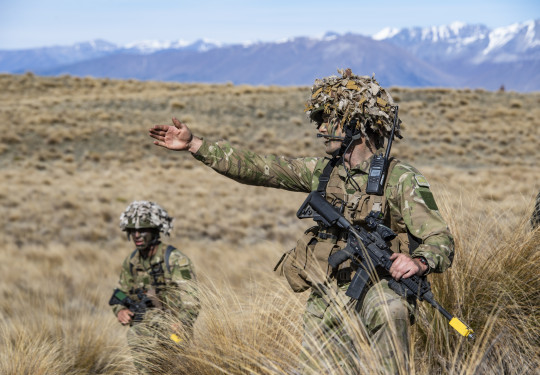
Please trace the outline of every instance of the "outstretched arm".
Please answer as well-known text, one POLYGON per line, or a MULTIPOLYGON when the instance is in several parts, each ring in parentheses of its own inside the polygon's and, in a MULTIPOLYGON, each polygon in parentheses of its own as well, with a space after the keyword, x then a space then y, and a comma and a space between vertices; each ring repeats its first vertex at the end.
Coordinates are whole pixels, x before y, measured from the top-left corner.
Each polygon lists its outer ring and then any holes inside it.
POLYGON ((184 124, 174 117, 172 119, 174 126, 168 125, 154 125, 149 131, 149 136, 155 139, 154 144, 171 150, 180 151, 189 151, 192 153, 196 153, 202 144, 202 139, 199 138, 193 135, 190 129, 184 124))
POLYGON ((236 149, 226 142, 209 143, 193 135, 189 128, 175 118, 172 118, 174 126, 164 125, 156 125, 149 130, 149 136, 155 139, 154 144, 174 151, 189 151, 199 160, 221 174, 245 184, 278 188, 294 191, 302 191, 309 192, 312 184, 314 168, 323 160, 319 158, 304 158, 292 159, 284 157, 271 155, 264 156, 246 150, 236 149))

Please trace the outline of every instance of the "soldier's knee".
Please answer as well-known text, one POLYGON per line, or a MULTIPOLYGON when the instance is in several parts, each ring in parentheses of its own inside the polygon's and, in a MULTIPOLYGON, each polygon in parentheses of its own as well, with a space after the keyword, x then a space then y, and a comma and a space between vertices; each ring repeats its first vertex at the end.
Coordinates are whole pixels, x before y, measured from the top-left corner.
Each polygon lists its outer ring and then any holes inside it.
POLYGON ((408 309, 405 304, 401 298, 395 298, 388 303, 388 308, 389 312, 390 320, 395 321, 402 321, 409 322, 409 313, 408 309))
POLYGON ((399 297, 394 297, 392 296, 369 306, 365 306, 362 319, 368 331, 372 333, 378 331, 381 327, 386 326, 391 322, 398 325, 409 325, 410 320, 409 316, 409 312, 403 300, 399 297))

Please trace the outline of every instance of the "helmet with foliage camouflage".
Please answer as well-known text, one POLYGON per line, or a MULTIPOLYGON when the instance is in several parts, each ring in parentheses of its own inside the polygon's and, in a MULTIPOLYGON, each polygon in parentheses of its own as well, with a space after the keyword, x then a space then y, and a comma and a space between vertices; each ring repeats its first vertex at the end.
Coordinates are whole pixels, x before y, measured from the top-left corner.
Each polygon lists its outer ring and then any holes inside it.
POLYGON ((157 204, 150 201, 135 201, 130 203, 124 212, 120 215, 120 228, 124 231, 131 229, 154 228, 168 236, 173 226, 172 224, 173 218, 168 215, 167 211, 157 204))
MULTIPOLYGON (((323 123, 323 115, 326 115, 329 122, 347 124, 354 120, 356 128, 363 136, 368 136, 368 132, 378 138, 389 138, 392 127, 395 110, 395 104, 389 93, 377 83, 374 77, 353 75, 350 69, 342 70, 337 69, 340 76, 332 76, 316 80, 311 90, 311 96, 306 103, 305 111, 310 120, 319 123, 323 123)), ((396 136, 401 137, 399 125, 402 121, 398 120, 395 132, 396 136)))

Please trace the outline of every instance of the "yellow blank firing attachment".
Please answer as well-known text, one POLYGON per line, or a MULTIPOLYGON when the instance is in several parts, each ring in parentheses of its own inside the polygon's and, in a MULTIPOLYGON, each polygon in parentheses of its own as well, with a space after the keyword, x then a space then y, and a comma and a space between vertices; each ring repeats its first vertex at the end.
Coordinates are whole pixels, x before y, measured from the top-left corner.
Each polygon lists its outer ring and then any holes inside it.
POLYGON ((474 339, 474 333, 472 329, 470 328, 464 323, 454 316, 449 322, 450 326, 452 327, 462 335, 470 339, 474 339))
POLYGON ((175 334, 171 334, 170 337, 171 340, 178 344, 182 342, 183 340, 179 336, 175 334))

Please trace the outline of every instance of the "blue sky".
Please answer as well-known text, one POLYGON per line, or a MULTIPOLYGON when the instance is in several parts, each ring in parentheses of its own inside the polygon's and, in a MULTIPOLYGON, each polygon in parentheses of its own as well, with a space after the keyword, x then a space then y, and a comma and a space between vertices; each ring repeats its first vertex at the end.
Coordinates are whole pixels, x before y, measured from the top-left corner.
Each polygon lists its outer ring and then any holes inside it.
POLYGON ((0 49, 18 49, 56 45, 66 45, 100 38, 119 45, 144 40, 156 40, 169 41, 181 39, 189 42, 202 38, 228 43, 239 43, 247 41, 271 41, 297 36, 320 36, 329 31, 341 33, 350 32, 371 36, 385 27, 439 26, 458 21, 469 23, 480 23, 492 28, 540 18, 540 0, 501 1, 497 0, 455 0, 451 1, 423 0, 418 1, 392 0, 381 1, 299 0, 197 0, 4 0, 0 0, 0 49))

